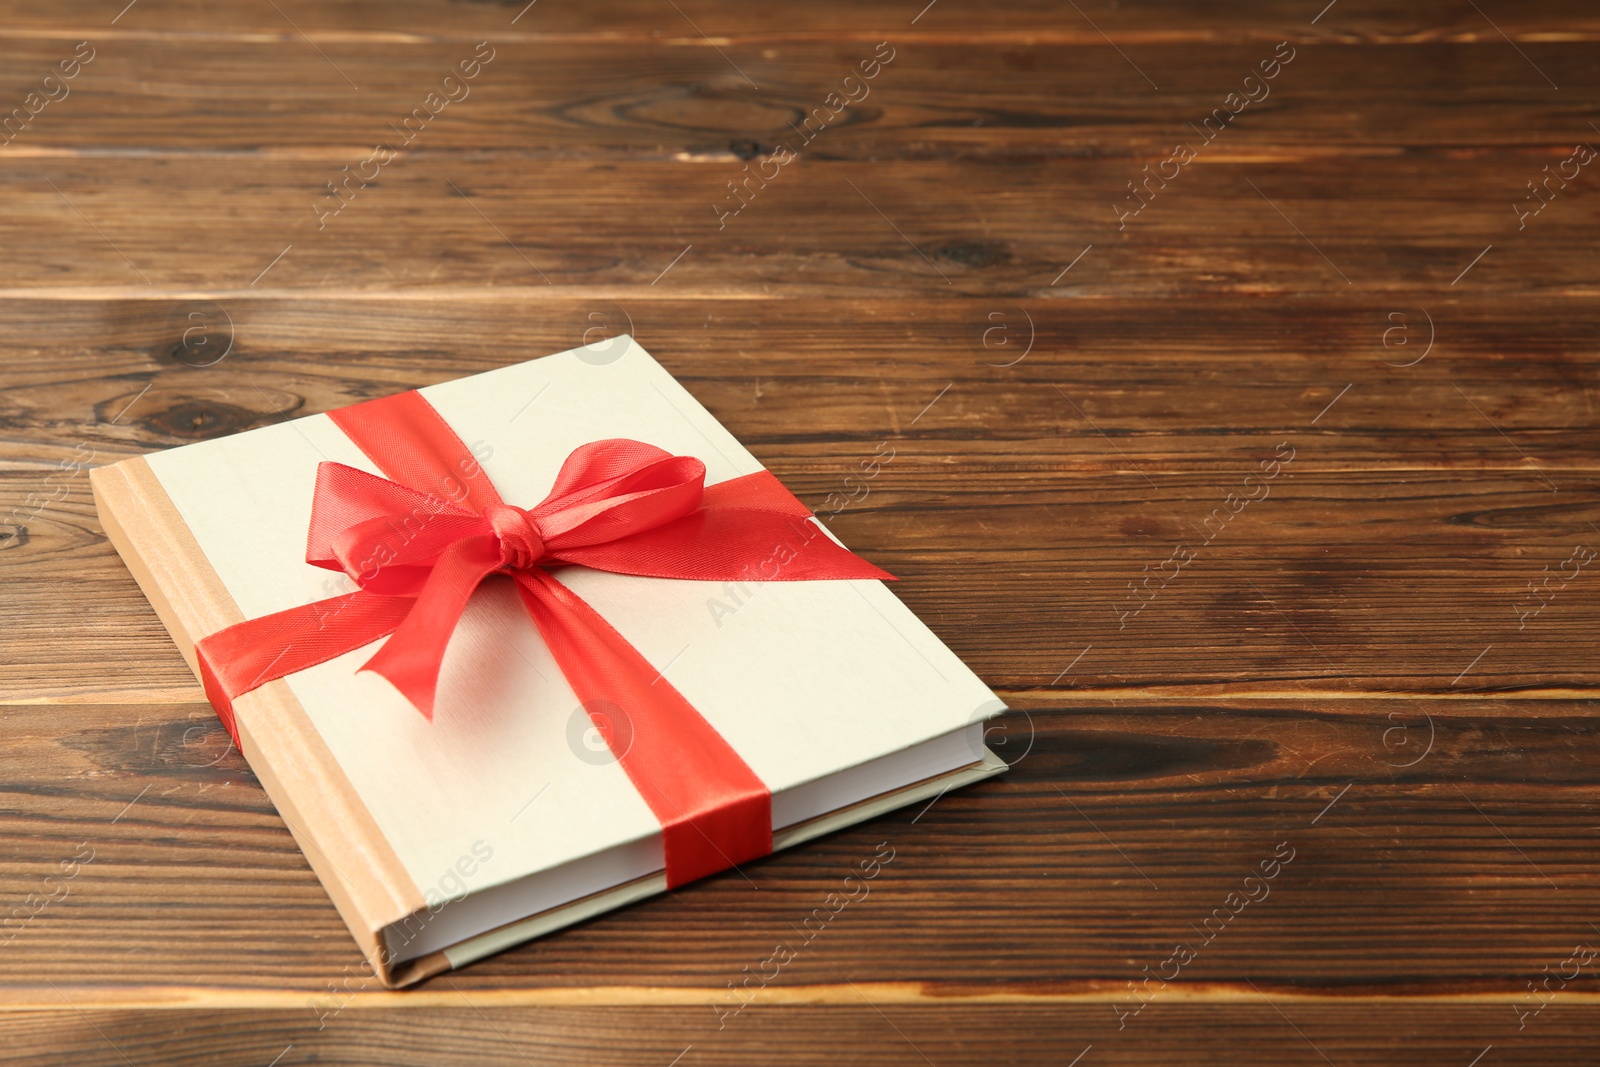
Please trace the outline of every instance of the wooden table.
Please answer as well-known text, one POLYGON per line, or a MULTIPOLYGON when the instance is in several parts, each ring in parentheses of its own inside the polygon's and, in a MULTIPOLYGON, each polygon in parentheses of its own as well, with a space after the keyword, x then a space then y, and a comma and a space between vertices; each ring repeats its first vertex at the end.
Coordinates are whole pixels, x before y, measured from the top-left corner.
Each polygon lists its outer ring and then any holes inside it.
POLYGON ((696 0, 568 2, 16 0, 0 29, 0 117, 17 106, 0 151, 0 575, 0 902, 14 920, 0 949, 0 1060, 56 1065, 537 1064, 1409 1064, 1454 1067, 1593 1062, 1600 1035, 1600 757, 1596 247, 1600 132, 1600 13, 1587 0, 1254 0, 1250 3, 812 2, 785 10, 696 0), (755 866, 652 901, 395 995, 362 983, 353 941, 96 522, 84 468, 554 352, 629 329, 809 504, 853 496, 831 524, 849 544, 902 577, 895 590, 1014 707, 991 737, 1011 773, 755 866), (743 1004, 729 992, 881 841, 895 854, 871 892, 743 1004), (874 478, 850 478, 865 458, 893 451, 874 478))

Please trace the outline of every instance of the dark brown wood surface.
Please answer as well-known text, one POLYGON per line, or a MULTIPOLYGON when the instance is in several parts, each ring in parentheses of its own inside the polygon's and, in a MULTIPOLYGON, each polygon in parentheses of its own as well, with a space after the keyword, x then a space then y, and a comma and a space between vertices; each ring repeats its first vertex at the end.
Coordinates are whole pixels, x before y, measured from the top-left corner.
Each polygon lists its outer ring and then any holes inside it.
POLYGON ((1599 162, 1573 164, 1576 145, 1600 145, 1600 13, 1580 0, 1147 2, 738 5, 701 0, 588 2, 29 2, 9 5, 0 32, 0 120, 86 40, 94 56, 0 151, 0 916, 0 1060, 44 1064, 1054 1064, 1580 1064, 1600 1048, 1600 559, 1599 162), (84 468, 570 348, 595 324, 630 330, 808 504, 827 509, 844 540, 902 578, 895 590, 1014 707, 990 737, 1009 774, 752 866, 636 906, 397 994, 374 989, 327 897, 98 526, 84 468), (471 85, 331 218, 324 194, 484 40, 495 54, 471 85), (882 43, 895 50, 869 89, 734 216, 729 189, 882 43), (738 1010, 732 993, 880 841, 895 851, 880 880, 738 1010), (1265 97, 1204 145, 1196 126, 1280 48, 1294 52, 1265 97), (1129 192, 1186 141, 1199 149, 1176 177, 1129 192), (843 480, 886 443, 895 455, 864 487, 843 480))

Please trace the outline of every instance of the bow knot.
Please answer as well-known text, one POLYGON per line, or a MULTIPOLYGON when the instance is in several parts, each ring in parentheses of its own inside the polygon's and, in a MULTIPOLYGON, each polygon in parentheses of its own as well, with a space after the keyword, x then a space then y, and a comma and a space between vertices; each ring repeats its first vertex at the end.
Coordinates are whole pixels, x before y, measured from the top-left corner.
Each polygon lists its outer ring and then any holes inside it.
POLYGON ((484 518, 488 520, 499 542, 502 564, 512 570, 526 570, 538 564, 545 554, 545 544, 536 522, 528 511, 514 506, 502 504, 490 504, 483 511, 484 518))

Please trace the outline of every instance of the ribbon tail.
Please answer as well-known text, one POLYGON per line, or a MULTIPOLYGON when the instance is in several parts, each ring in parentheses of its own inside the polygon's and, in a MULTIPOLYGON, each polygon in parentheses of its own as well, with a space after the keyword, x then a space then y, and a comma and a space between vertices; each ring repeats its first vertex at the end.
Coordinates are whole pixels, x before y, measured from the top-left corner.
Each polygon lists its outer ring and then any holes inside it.
POLYGON ((583 705, 604 735, 625 772, 663 827, 667 882, 673 888, 772 852, 771 792, 737 752, 652 665, 588 604, 545 571, 514 573, 525 603, 541 635, 583 705))
POLYGON ((236 746, 240 743, 232 700, 262 685, 338 657, 390 634, 400 625, 415 602, 409 598, 378 595, 362 591, 338 596, 236 624, 201 639, 194 648, 205 692, 236 746))
POLYGON ((551 554, 559 560, 609 572, 641 576, 712 581, 781 581, 866 579, 893 580, 893 576, 838 544, 813 520, 772 511, 735 507, 707 507, 670 523, 622 538, 593 545, 553 549, 551 554))
POLYGON ((411 610, 378 652, 359 669, 385 676, 427 719, 432 720, 439 675, 448 642, 470 597, 484 578, 503 565, 498 544, 492 535, 480 535, 459 540, 441 554, 411 610))

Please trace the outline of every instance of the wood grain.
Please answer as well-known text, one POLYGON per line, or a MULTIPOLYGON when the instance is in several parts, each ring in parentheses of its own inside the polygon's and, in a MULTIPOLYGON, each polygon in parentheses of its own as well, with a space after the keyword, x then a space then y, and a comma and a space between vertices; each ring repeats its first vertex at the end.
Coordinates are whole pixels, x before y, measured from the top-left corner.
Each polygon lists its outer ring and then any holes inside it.
POLYGON ((122 300, 0 300, 13 333, 0 339, 9 388, 0 397, 0 469, 43 473, 85 445, 107 459, 188 443, 497 367, 524 355, 561 350, 620 329, 630 331, 779 474, 841 472, 883 439, 894 438, 898 464, 1028 471, 1224 472, 1244 468, 1289 433, 1316 442, 1294 461, 1303 470, 1376 470, 1585 471, 1600 466, 1591 420, 1597 308, 1581 298, 1374 297, 1265 301, 991 298, 829 300, 824 316, 813 299, 679 298, 658 292, 551 296, 542 286, 450 303, 368 293, 359 318, 339 296, 176 295, 122 300))
MULTIPOLYGON (((732 874, 559 934, 450 976, 456 988, 515 996, 517 990, 605 990, 632 1003, 668 1002, 693 989, 701 1006, 797 925, 859 859, 887 840, 895 856, 868 896, 846 909, 770 991, 869 980, 928 984, 927 997, 1118 995, 1146 962, 1155 970, 1174 939, 1195 941, 1199 957, 1184 977, 1226 988, 1315 986, 1368 995, 1514 994, 1590 932, 1582 919, 1600 900, 1589 859, 1597 837, 1589 814, 1600 792, 1600 764, 1589 743, 1598 709, 1593 701, 1374 699, 1142 700, 1133 709, 1093 695, 1018 694, 989 740, 1014 766, 997 780, 752 865, 751 884, 732 874), (1264 896, 1202 946, 1196 927, 1283 843, 1290 858, 1264 896)), ((49 983, 79 987, 92 972, 109 1000, 239 989, 264 1005, 284 990, 312 996, 361 959, 300 853, 203 703, 183 705, 12 705, 6 709, 4 895, 22 898, 84 841, 93 852, 67 889, 3 947, 15 980, 0 990, 0 1005, 50 1004, 49 983)), ((447 1003, 450 985, 426 987, 447 1003)))
MULTIPOLYGON (((1536 1067, 1591 1038, 1597 1010, 1586 1003, 1550 1008, 1532 1035, 1508 1041, 1505 1022, 1516 1020, 1505 1004, 1430 1005, 1425 1013, 1404 1001, 1304 1002, 1269 991, 1251 1002, 1173 1002, 1139 1029, 1118 1032, 1107 1004, 897 1006, 856 1000, 856 1005, 774 1010, 750 1018, 744 1032, 716 1031, 714 1016, 703 1008, 605 1008, 523 1011, 464 1003, 427 1013, 398 1009, 349 1011, 319 1032, 310 1012, 218 1010, 187 1031, 188 1045, 167 1062, 177 1065, 260 1066, 276 1055, 318 1054, 351 1067, 384 1067, 398 1061, 446 1062, 470 1046, 477 1062, 495 1067, 603 1062, 634 1067, 658 1067, 681 1055, 683 1063, 747 1064, 751 1047, 797 1065, 868 1062, 904 1067, 984 1067, 1003 1048, 1018 1062, 1066 1063, 1092 1046, 1082 1063, 1226 1066, 1324 1062, 1318 1052, 1339 1064, 1367 1065, 1465 1063, 1491 1044, 1502 1063, 1536 1067), (1226 1027, 1226 1047, 1196 1048, 1191 1034, 1226 1027)), ((11 1024, 24 1048, 55 1047, 78 1063, 118 1067, 159 1055, 171 1044, 159 1013, 107 1012, 97 1017, 103 1035, 54 1013, 17 1013, 11 1024)), ((18 1063, 45 1064, 60 1062, 41 1054, 18 1063)))
POLYGON ((0 915, 0 1004, 8 1062, 109 1064, 678 1063, 1583 1064, 1600 1038, 1594 963, 1572 963, 1598 943, 1596 599, 1579 549, 1600 546, 1595 168, 1529 191, 1598 132, 1600 14, 1579 0, 1185 3, 638 4, 469 0, 23 3, 0 31, 0 117, 84 39, 96 57, 0 154, 0 915), (715 878, 391 995, 362 980, 349 934, 94 519, 85 467, 473 373, 624 330, 631 332, 852 546, 901 577, 895 590, 1012 705, 988 740, 1014 766, 1000 778, 763 861, 742 878, 715 878), (318 228, 318 199, 481 40, 497 51, 472 88, 318 228), (729 188, 881 41, 897 50, 872 87, 733 215, 729 188), (737 1013, 732 992, 879 841, 897 850, 880 881, 737 1013), (1270 90, 1169 180, 1129 192, 1282 41, 1296 51, 1270 90), (866 483, 845 481, 884 442, 895 457, 866 483), (1256 902, 1243 879, 1292 850, 1256 902))
POLYGON ((499 297, 510 287, 615 297, 648 291, 685 297, 806 297, 818 301, 874 293, 905 298, 934 287, 948 296, 1084 298, 1206 296, 1327 298, 1335 294, 1410 301, 1488 291, 1516 297, 1594 296, 1594 284, 1582 269, 1600 233, 1583 176, 1520 231, 1512 203, 1528 196, 1523 186, 1561 158, 1537 160, 1491 157, 1449 170, 1425 159, 1334 160, 1305 164, 1197 164, 1121 229, 1118 212, 1136 204, 1124 186, 1140 172, 1125 161, 1082 161, 1066 172, 1055 162, 904 161, 887 170, 871 163, 794 162, 792 179, 772 184, 723 226, 714 207, 734 202, 725 185, 741 172, 730 164, 549 162, 531 182, 526 163, 490 159, 471 165, 427 157, 395 162, 377 185, 357 193, 318 230, 319 189, 339 168, 328 163, 258 161, 237 164, 239 182, 163 160, 0 160, 12 197, 0 234, 13 255, 0 266, 0 298, 168 296, 255 292, 357 296, 385 290, 424 300, 499 297), (983 211, 952 214, 943 197, 950 186, 969 187, 983 211), (1352 182, 1366 190, 1361 212, 1350 212, 1340 198, 1352 182), (437 256, 416 257, 417 243, 440 250, 437 256), (574 204, 569 189, 589 192, 574 204))
MULTIPOLYGON (((1600 547, 1595 472, 1559 476, 1567 491, 1555 494, 1533 473, 1477 474, 1464 492, 1460 472, 1301 472, 1292 464, 1271 483, 1244 484, 1274 447, 1265 441, 1254 459, 1227 473, 1159 475, 1159 480, 1076 471, 974 471, 966 485, 908 450, 868 484, 868 495, 830 522, 846 543, 900 577, 894 591, 993 686, 1015 689, 1065 684, 1138 691, 1168 688, 1277 693, 1460 692, 1463 688, 1593 694, 1600 683, 1600 666, 1589 653, 1597 621, 1590 571, 1573 549, 1600 547), (1267 492, 1232 517, 1227 500, 1267 492), (1071 680, 1052 680, 1090 644, 1071 680), (1194 560, 1165 566, 1186 545, 1194 560)), ((30 518, 27 543, 9 552, 19 572, 7 584, 17 648, 0 672, 14 698, 81 698, 141 689, 198 691, 164 631, 99 533, 85 486, 74 500, 30 518)), ((847 472, 795 475, 779 468, 801 498, 821 510, 847 472)), ((34 478, 0 474, 0 485, 32 485, 34 478)))
POLYGON ((1501 38, 1494 27, 1517 41, 1587 39, 1600 34, 1600 16, 1582 0, 1552 0, 1487 7, 1494 17, 1447 0, 1419 0, 1400 9, 1381 0, 1342 0, 1334 10, 1296 0, 1256 0, 1227 9, 1199 8, 1182 0, 1157 0, 1134 7, 1096 0, 1073 11, 1049 0, 982 0, 972 3, 865 5, 844 0, 818 0, 803 7, 722 4, 714 0, 675 0, 676 10, 624 0, 537 8, 515 0, 473 0, 440 5, 423 0, 376 4, 369 0, 275 0, 276 8, 209 7, 178 0, 143 0, 124 16, 117 5, 60 4, 42 0, 23 0, 13 7, 7 28, 42 36, 81 38, 86 31, 124 37, 250 37, 278 41, 294 40, 295 31, 312 40, 362 39, 399 44, 436 38, 478 39, 485 33, 607 42, 643 41, 707 49, 707 34, 715 43, 748 39, 769 42, 881 38, 885 31, 985 45, 1043 40, 1105 43, 1098 30, 1116 33, 1118 41, 1215 44, 1294 37, 1359 44, 1436 40, 1458 44, 1501 38))
MULTIPOLYGON (((1600 86, 1600 65, 1589 42, 1538 40, 1513 49, 1498 37, 1473 44, 1398 44, 1382 48, 1244 41, 1197 50, 1185 43, 1135 48, 1137 68, 1084 24, 1092 41, 1068 45, 1030 41, 1005 49, 909 40, 893 29, 880 40, 728 45, 727 61, 714 49, 638 43, 573 44, 547 38, 496 42, 493 61, 452 93, 459 97, 416 134, 415 154, 537 160, 656 159, 733 164, 719 183, 782 142, 811 160, 1130 158, 1156 164, 1182 139, 1198 143, 1200 124, 1234 91, 1260 95, 1202 153, 1242 161, 1322 160, 1352 157, 1433 156, 1442 171, 1494 147, 1547 155, 1594 136, 1583 116, 1539 74, 1591 98, 1600 86), (830 93, 859 97, 836 118, 812 115, 830 93), (1262 86, 1258 64, 1277 55, 1293 58, 1262 86), (893 57, 873 78, 861 79, 858 65, 876 54, 893 57), (1138 70, 1160 71, 1158 90, 1145 83, 1138 70)), ((50 105, 2 154, 70 158, 86 155, 226 161, 299 159, 328 165, 314 187, 367 157, 378 142, 401 147, 401 123, 460 61, 473 56, 475 41, 328 40, 322 54, 296 39, 203 41, 159 37, 101 42, 64 100, 50 105)), ((55 40, 0 37, 17 62, 0 75, 0 100, 23 97, 72 47, 55 40)))

